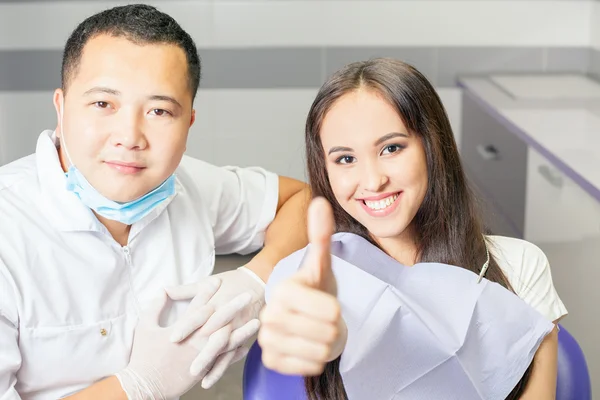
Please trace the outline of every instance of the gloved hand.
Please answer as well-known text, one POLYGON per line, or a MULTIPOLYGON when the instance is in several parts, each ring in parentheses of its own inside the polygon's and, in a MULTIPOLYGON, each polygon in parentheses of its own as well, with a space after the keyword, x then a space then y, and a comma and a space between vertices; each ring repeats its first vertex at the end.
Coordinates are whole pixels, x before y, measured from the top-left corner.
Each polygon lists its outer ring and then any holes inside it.
MULTIPOLYGON (((160 315, 168 300, 167 294, 163 291, 141 315, 135 330, 132 352, 128 366, 115 375, 118 379, 129 400, 141 400, 170 399, 180 396, 188 391, 202 378, 195 374, 194 365, 199 372, 197 354, 207 346, 208 338, 195 332, 179 343, 174 343, 170 340, 173 327, 161 327, 159 323, 160 315)), ((181 318, 193 331, 211 320, 215 323, 229 324, 234 317, 251 302, 251 296, 244 292, 216 310, 214 306, 207 304, 223 283, 217 278, 210 278, 199 284, 194 308, 181 318)))
POLYGON ((341 314, 341 308, 337 298, 337 283, 331 267, 331 236, 334 231, 334 220, 330 205, 324 199, 318 198, 310 204, 308 216, 308 233, 310 246, 302 266, 293 276, 279 285, 274 291, 269 303, 262 312, 261 317, 262 326, 257 337, 262 350, 262 361, 265 366, 280 373, 306 376, 321 374, 326 363, 335 359, 342 353, 347 341, 347 328, 341 314))
MULTIPOLYGON (((203 370, 199 372, 199 376, 203 376, 202 387, 208 389, 221 378, 229 366, 243 358, 248 351, 243 345, 258 332, 260 324, 258 318, 260 311, 264 305, 264 282, 250 270, 244 267, 214 275, 222 282, 218 291, 207 303, 215 308, 215 315, 233 299, 242 294, 249 295, 251 299, 248 306, 238 312, 232 320, 226 325, 218 318, 213 316, 196 332, 202 336, 209 337, 208 342, 198 357, 198 366, 204 366, 203 370)), ((165 289, 173 300, 184 300, 193 298, 190 304, 191 314, 197 313, 193 308, 197 304, 203 304, 204 297, 200 295, 203 282, 179 286, 165 289)), ((173 325, 172 340, 176 342, 182 340, 195 330, 198 325, 193 317, 181 319, 173 325)))

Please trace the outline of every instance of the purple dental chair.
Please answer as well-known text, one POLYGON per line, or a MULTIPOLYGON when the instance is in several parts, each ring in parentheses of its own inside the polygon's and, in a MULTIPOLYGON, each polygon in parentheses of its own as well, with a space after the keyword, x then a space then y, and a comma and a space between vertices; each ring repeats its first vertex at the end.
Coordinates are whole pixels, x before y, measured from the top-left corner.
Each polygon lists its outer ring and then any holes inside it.
MULTIPOLYGON (((303 378, 296 376, 288 376, 277 373, 264 367, 261 360, 261 349, 256 341, 252 346, 246 358, 243 376, 243 400, 306 400, 303 378)), ((558 335, 558 372, 556 400, 591 400, 591 381, 583 352, 576 341, 564 327, 560 327, 558 335)))

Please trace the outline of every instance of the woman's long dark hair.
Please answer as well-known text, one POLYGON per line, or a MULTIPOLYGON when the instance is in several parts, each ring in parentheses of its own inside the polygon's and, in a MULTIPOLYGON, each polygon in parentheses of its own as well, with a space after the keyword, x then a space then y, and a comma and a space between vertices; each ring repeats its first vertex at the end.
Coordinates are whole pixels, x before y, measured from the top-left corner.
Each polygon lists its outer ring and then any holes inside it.
MULTIPOLYGON (((468 184, 462 167, 452 129, 444 108, 434 88, 424 76, 413 67, 398 60, 380 58, 350 64, 330 77, 320 89, 312 105, 308 115, 305 134, 308 174, 313 196, 323 196, 329 201, 333 208, 337 231, 355 233, 374 243, 366 228, 345 212, 335 198, 329 182, 320 131, 325 116, 335 102, 344 95, 359 90, 371 90, 386 99, 395 109, 409 131, 419 137, 425 149, 428 175, 428 187, 423 201, 412 223, 416 235, 417 257, 420 262, 436 262, 459 266, 479 274, 480 269, 487 259, 483 225, 474 196, 468 184)), ((310 400, 343 400, 347 399, 339 369, 339 358, 327 364, 321 376, 305 378, 305 387, 310 400)), ((491 254, 486 278, 503 286, 512 291, 511 285, 491 254)), ((531 373, 531 364, 524 376, 507 399, 517 399, 523 391, 531 373)))

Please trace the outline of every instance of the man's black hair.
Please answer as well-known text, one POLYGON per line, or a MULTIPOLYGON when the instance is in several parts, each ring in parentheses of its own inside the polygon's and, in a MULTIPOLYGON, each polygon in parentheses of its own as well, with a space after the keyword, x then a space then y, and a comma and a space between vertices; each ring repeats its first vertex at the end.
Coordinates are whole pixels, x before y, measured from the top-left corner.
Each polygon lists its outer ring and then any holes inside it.
POLYGON ((193 100, 199 87, 201 71, 201 65, 196 46, 192 38, 173 18, 151 6, 140 4, 127 5, 115 7, 101 12, 89 17, 77 26, 66 42, 62 60, 61 81, 62 90, 66 92, 69 82, 77 72, 81 59, 84 47, 89 40, 99 35, 107 34, 116 37, 123 37, 137 44, 141 45, 158 43, 175 45, 181 48, 186 54, 189 85, 193 100))

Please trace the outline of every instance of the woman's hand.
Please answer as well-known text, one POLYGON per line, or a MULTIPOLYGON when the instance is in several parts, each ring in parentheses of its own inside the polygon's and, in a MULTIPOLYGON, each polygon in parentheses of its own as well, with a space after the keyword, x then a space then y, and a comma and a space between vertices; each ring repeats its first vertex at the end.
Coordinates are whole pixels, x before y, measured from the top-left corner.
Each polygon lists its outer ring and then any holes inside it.
POLYGON ((341 314, 341 308, 337 298, 337 283, 331 267, 331 236, 334 231, 334 223, 332 209, 326 200, 319 198, 313 200, 309 208, 308 221, 309 247, 302 267, 294 276, 280 284, 275 290, 269 302, 262 312, 260 317, 262 325, 257 338, 262 349, 262 361, 265 366, 280 373, 307 376, 321 374, 326 363, 335 359, 341 355, 347 340, 347 329, 341 314))

